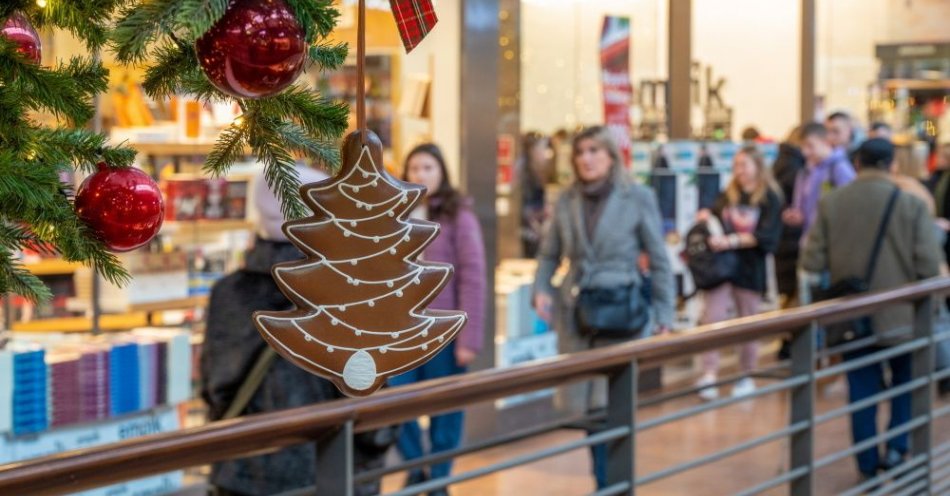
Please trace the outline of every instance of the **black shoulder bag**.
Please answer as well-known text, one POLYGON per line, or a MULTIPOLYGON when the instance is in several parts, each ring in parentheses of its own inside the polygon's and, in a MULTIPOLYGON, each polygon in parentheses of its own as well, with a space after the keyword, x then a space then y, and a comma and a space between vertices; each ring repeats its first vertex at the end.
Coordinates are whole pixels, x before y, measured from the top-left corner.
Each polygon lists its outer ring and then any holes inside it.
MULTIPOLYGON (((900 191, 896 187, 889 198, 882 220, 879 225, 869 261, 863 278, 857 277, 850 277, 834 282, 827 288, 813 288, 813 300, 818 301, 823 301, 865 293, 869 290, 874 271, 887 231, 890 219, 900 191)), ((833 348, 857 340, 872 336, 874 332, 871 316, 866 316, 850 321, 826 326, 826 348, 833 348)))

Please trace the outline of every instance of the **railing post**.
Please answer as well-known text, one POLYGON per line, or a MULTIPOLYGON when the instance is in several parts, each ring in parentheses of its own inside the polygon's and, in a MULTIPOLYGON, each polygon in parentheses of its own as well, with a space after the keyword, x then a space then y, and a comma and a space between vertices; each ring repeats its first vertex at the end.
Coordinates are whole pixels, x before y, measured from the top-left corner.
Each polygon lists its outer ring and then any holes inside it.
POLYGON ((807 466, 808 474, 791 481, 789 495, 794 496, 810 496, 814 490, 814 422, 816 389, 815 372, 816 350, 818 330, 818 322, 813 322, 806 329, 793 334, 790 351, 792 376, 807 375, 809 380, 805 383, 795 387, 790 392, 790 424, 806 421, 810 423, 808 428, 791 436, 790 441, 790 471, 807 466))
POLYGON ((915 339, 924 338, 929 340, 929 346, 917 350, 912 353, 912 372, 911 381, 923 377, 929 378, 927 387, 914 389, 911 398, 911 418, 917 418, 921 416, 927 416, 929 421, 910 432, 910 458, 923 454, 928 457, 928 474, 926 478, 926 487, 922 492, 930 495, 931 477, 933 470, 933 460, 931 456, 932 438, 932 415, 934 388, 933 380, 935 345, 933 333, 934 329, 934 320, 935 300, 934 296, 928 296, 914 302, 914 320, 913 335, 915 339))
POLYGON ((607 473, 609 486, 626 482, 630 482, 629 496, 635 494, 635 440, 636 432, 635 422, 638 382, 638 366, 635 359, 618 372, 610 376, 608 386, 608 396, 607 429, 626 426, 630 428, 628 435, 612 441, 608 445, 608 462, 607 473))
POLYGON ((353 438, 354 434, 353 421, 350 420, 317 442, 316 447, 316 495, 329 495, 352 496, 354 484, 354 451, 353 438))

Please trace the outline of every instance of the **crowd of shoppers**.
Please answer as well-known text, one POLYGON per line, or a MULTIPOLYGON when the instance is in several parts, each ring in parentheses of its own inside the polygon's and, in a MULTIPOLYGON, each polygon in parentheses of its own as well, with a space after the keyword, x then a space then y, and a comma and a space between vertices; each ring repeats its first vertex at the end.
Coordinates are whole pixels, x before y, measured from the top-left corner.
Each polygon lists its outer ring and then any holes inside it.
MULTIPOLYGON (((798 304, 799 270, 823 274, 825 284, 861 274, 868 263, 879 225, 884 225, 882 247, 869 284, 874 291, 937 275, 950 250, 950 144, 939 149, 936 171, 925 180, 920 172, 897 165, 889 126, 877 122, 870 127, 867 141, 858 144, 860 132, 846 113, 834 113, 824 123, 806 123, 792 131, 780 145, 777 161, 769 166, 752 140, 735 155, 732 178, 711 209, 697 212, 697 222, 716 222, 723 229, 707 239, 710 251, 734 253, 739 262, 726 282, 703 291, 702 324, 758 314, 767 286, 768 258, 774 255, 776 284, 786 307, 798 304), (891 218, 886 224, 853 220, 891 218)), ((563 354, 667 333, 673 325, 676 289, 656 197, 652 190, 635 183, 623 168, 621 154, 605 127, 590 127, 574 134, 570 153, 574 179, 549 208, 545 185, 555 180, 551 140, 537 133, 526 134, 516 182, 520 190, 523 253, 538 260, 532 304, 540 317, 554 325, 563 354), (564 260, 571 262, 566 276, 555 286, 555 272, 564 260)), ((271 264, 302 257, 279 230, 282 219, 273 197, 265 190, 258 195, 261 225, 256 246, 249 252, 245 268, 214 286, 202 362, 203 396, 209 405, 212 419, 303 405, 339 397, 331 385, 275 357, 246 403, 233 410, 247 371, 268 354, 250 322, 251 311, 289 307, 268 274, 271 264)), ((405 159, 403 180, 426 185, 428 194, 412 216, 438 222, 443 229, 421 258, 455 265, 455 277, 430 307, 466 310, 470 320, 458 339, 425 365, 390 380, 394 386, 461 373, 479 356, 483 342, 487 272, 480 226, 471 204, 451 183, 444 157, 436 145, 426 144, 414 148, 405 159)), ((313 484, 313 449, 291 448, 282 452, 214 465, 211 478, 221 494, 266 494, 313 484)), ((356 462, 368 468, 381 465, 384 452, 393 443, 406 461, 420 457, 459 447, 464 429, 461 411, 431 417, 427 443, 417 421, 365 435, 357 443, 356 462)), ((887 359, 888 374, 880 364, 865 366, 847 373, 849 399, 854 403, 910 381, 910 355, 887 359)), ((877 344, 843 355, 851 361, 909 340, 911 308, 899 306, 876 312, 871 320, 877 344)), ((903 461, 908 449, 907 434, 890 438, 883 453, 872 447, 856 455, 860 475, 868 478, 903 461)), ((731 388, 733 397, 754 393, 759 344, 752 341, 739 349, 741 377, 731 388)), ((705 353, 697 389, 704 400, 718 398, 719 352, 705 353)), ((876 408, 872 406, 852 414, 852 441, 859 443, 876 436, 876 408)), ((606 406, 606 383, 596 380, 573 395, 588 413, 606 406)), ((451 461, 409 471, 407 486, 450 475, 451 461)), ((607 486, 607 451, 604 445, 591 447, 593 474, 599 489, 607 486)), ((910 419, 910 395, 892 397, 890 427, 897 427, 910 419)), ((322 177, 317 171, 300 170, 306 181, 322 177)), ((357 490, 370 495, 379 487, 368 485, 357 490)))

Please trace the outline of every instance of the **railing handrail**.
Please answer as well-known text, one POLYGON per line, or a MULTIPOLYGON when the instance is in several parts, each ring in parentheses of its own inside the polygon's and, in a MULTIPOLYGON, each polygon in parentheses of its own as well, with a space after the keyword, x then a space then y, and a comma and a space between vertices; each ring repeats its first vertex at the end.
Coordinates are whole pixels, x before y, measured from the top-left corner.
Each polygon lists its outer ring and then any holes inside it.
POLYGON ((684 355, 689 355, 788 332, 815 322, 833 322, 855 317, 885 306, 950 292, 950 277, 939 277, 884 291, 790 309, 771 312, 723 323, 701 326, 679 334, 628 342, 620 345, 575 353, 503 369, 492 369, 385 390, 369 398, 339 400, 306 407, 249 416, 182 430, 0 466, 0 493, 54 494, 64 490, 77 491, 169 471, 276 450, 291 445, 313 441, 342 424, 352 421, 357 431, 366 431, 422 415, 460 408, 467 405, 554 386, 608 372, 635 361, 648 365, 684 355))

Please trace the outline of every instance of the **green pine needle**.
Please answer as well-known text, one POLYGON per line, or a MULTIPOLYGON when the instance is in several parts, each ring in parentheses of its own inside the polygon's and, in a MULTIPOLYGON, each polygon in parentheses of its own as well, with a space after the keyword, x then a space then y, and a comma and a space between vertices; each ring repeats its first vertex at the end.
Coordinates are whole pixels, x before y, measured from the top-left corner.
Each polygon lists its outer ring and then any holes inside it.
POLYGON ((285 122, 277 126, 277 130, 287 147, 316 161, 328 172, 335 172, 339 166, 340 156, 338 145, 335 141, 313 138, 300 125, 285 122))
POLYGON ((309 53, 311 61, 316 64, 323 70, 334 70, 342 67, 345 62, 349 49, 347 43, 340 43, 335 45, 325 44, 320 44, 311 47, 309 53))
POLYGON ((283 147, 279 145, 280 139, 277 123, 264 119, 260 119, 251 126, 249 140, 251 145, 257 153, 257 157, 264 165, 264 177, 269 187, 281 202, 281 210, 286 219, 298 219, 307 216, 309 211, 302 202, 299 193, 300 184, 295 161, 291 154, 283 147))
POLYGON ((187 41, 194 42, 199 38, 223 16, 227 9, 230 0, 182 0, 179 2, 178 13, 175 20, 184 34, 183 38, 187 41))
POLYGON ((181 79, 182 74, 193 71, 197 63, 196 56, 193 49, 183 47, 174 43, 169 43, 157 47, 154 52, 154 63, 148 67, 142 86, 148 95, 155 99, 167 98, 177 93, 182 86, 181 79))
POLYGON ((308 44, 314 44, 319 40, 325 38, 331 34, 337 23, 338 18, 340 14, 334 6, 332 0, 287 0, 290 6, 298 20, 305 29, 305 34, 308 44))
POLYGON ((226 175, 231 165, 236 161, 243 156, 248 136, 247 115, 240 122, 234 123, 224 130, 220 135, 213 150, 209 155, 203 169, 214 177, 218 177, 226 175))
POLYGON ((336 103, 320 98, 317 94, 298 85, 293 85, 282 93, 273 97, 252 102, 262 114, 277 117, 283 120, 294 121, 306 129, 308 133, 320 137, 338 137, 344 132, 348 123, 349 110, 345 103, 336 103))
POLYGON ((117 60, 122 63, 137 63, 144 62, 147 58, 150 45, 160 37, 170 22, 177 19, 182 2, 178 0, 141 0, 123 8, 110 38, 117 60))

